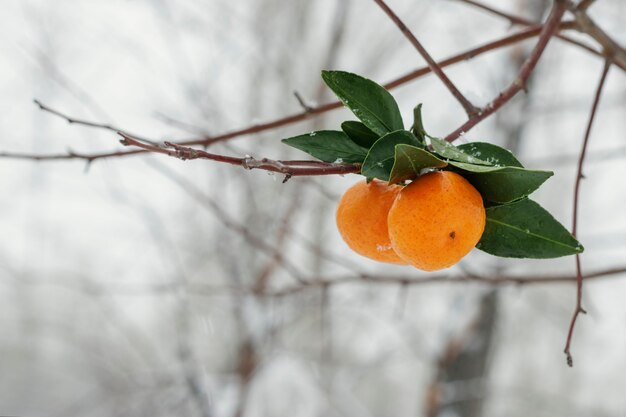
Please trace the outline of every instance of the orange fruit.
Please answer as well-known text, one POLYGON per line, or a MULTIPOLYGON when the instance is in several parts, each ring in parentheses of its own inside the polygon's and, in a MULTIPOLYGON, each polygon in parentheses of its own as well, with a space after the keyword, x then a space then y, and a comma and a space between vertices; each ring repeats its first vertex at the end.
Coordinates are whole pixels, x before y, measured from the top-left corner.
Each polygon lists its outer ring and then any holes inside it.
POLYGON ((400 193, 390 209, 388 217, 388 229, 393 248, 402 259, 421 270, 432 271, 450 267, 464 257, 479 241, 484 230, 486 217, 481 195, 467 180, 458 174, 448 171, 438 171, 429 173, 419 177, 404 188, 400 193))
POLYGON ((393 250, 389 236, 387 219, 389 210, 403 187, 396 185, 390 185, 386 182, 378 180, 373 180, 369 184, 364 180, 355 184, 344 193, 339 203, 336 215, 337 226, 342 237, 350 248, 361 255, 381 262, 405 264, 393 250))

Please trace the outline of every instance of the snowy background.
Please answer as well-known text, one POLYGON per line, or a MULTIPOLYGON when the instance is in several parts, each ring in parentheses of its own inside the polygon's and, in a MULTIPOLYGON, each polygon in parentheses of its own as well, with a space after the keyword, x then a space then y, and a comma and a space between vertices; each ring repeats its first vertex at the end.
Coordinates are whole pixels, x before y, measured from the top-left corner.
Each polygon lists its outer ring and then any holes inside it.
MULTIPOLYGON (((584 304, 590 314, 580 317, 573 343, 575 368, 567 368, 562 350, 575 300, 573 284, 491 285, 468 282, 445 282, 445 277, 460 277, 469 272, 487 276, 574 275, 573 257, 542 261, 504 260, 474 251, 458 265, 441 273, 442 281, 403 287, 392 277, 424 278, 430 275, 407 267, 381 265, 352 253, 340 239, 334 224, 334 209, 341 192, 358 180, 357 176, 293 179, 283 185, 280 177, 206 161, 183 162, 156 154, 94 161, 87 169, 84 161, 34 162, 0 158, 0 415, 33 416, 417 416, 433 408, 439 416, 626 416, 626 273, 586 283, 584 304), (297 287, 300 274, 311 282, 357 276, 362 273, 391 279, 380 284, 359 280, 324 287, 309 285, 287 294, 276 294, 297 287), (445 363, 446 351, 458 345, 462 352, 453 363, 445 363), (251 291, 262 280, 269 296, 251 291)), ((108 0, 0 0, 0 151, 35 153, 94 152, 121 149, 113 132, 74 125, 38 109, 33 98, 73 116, 114 125, 156 140, 177 140, 224 132, 300 111, 294 90, 312 104, 332 100, 318 74, 324 68, 350 70, 384 83, 425 64, 374 2, 361 0, 108 0)), ((513 149, 528 167, 555 170, 555 175, 533 197, 569 227, 571 223, 575 166, 595 88, 603 65, 602 60, 555 38, 541 60, 528 90, 461 140, 485 140, 513 149)), ((626 251, 626 141, 626 78, 619 68, 611 68, 593 131, 581 194, 579 237, 586 248, 582 258, 584 272, 624 267, 626 251)), ((395 1, 389 2, 435 58, 440 59, 519 30, 504 20, 452 0, 395 1)), ((484 105, 511 81, 533 43, 532 39, 453 66, 445 71, 474 103, 484 105)), ((426 76, 393 91, 408 122, 415 104, 423 101, 427 130, 445 136, 465 120, 465 113, 434 76, 426 76)), ((352 116, 344 109, 308 121, 215 145, 211 151, 238 156, 301 159, 304 155, 279 143, 281 138, 318 128, 332 128, 352 116)), ((626 44, 626 3, 620 0, 598 0, 589 14, 622 45, 626 44)), ((543 18, 549 5, 539 0, 499 2, 490 3, 535 20, 543 18)), ((571 35, 593 45, 585 36, 571 35)))

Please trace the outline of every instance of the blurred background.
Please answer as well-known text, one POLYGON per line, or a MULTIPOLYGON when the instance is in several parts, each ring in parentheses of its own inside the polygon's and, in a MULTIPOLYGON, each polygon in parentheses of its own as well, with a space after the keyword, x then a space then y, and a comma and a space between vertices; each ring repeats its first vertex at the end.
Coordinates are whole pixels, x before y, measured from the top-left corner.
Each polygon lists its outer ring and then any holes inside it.
MULTIPOLYGON (((584 305, 590 314, 579 318, 573 341, 574 369, 566 366, 563 348, 576 295, 573 283, 487 284, 461 278, 476 274, 486 277, 576 276, 574 257, 538 261, 495 258, 475 250, 455 267, 432 275, 406 267, 379 264, 352 253, 340 239, 334 223, 334 210, 342 192, 361 177, 355 175, 290 179, 207 161, 179 161, 157 154, 120 158, 39 162, 0 158, 0 416, 395 416, 626 416, 626 333, 626 274, 613 274, 585 283, 584 305)), ((321 68, 353 71, 382 83, 425 65, 422 59, 373 1, 355 0, 176 0, 4 0, 0 1, 0 151, 42 154, 86 153, 121 149, 114 132, 75 125, 38 109, 32 99, 77 118, 111 124, 153 140, 178 140, 221 133, 303 111, 293 94, 296 90, 310 106, 333 99, 319 77, 321 68)), ((533 197, 570 228, 576 163, 603 60, 558 39, 552 39, 526 91, 460 139, 488 141, 512 149, 526 166, 556 173, 533 197)), ((616 66, 609 73, 591 139, 580 200, 579 238, 586 248, 582 258, 583 273, 626 267, 626 186, 626 77, 616 66)), ((454 0, 389 1, 433 56, 438 60, 522 29, 501 18, 454 0)), ((472 101, 483 106, 512 81, 535 40, 530 39, 449 67, 446 72, 472 101)), ((444 137, 465 120, 465 113, 436 78, 430 75, 393 90, 408 124, 415 104, 423 102, 426 129, 444 137)), ((315 129, 332 128, 352 116, 343 108, 293 125, 216 144, 209 150, 227 155, 301 159, 306 155, 280 144, 279 139, 315 129)), ((599 0, 588 10, 591 17, 620 44, 626 44, 626 3, 620 0, 599 0)), ((493 1, 487 3, 535 21, 543 20, 552 2, 539 0, 493 1)), ((597 48, 592 39, 570 30, 571 36, 597 48)))

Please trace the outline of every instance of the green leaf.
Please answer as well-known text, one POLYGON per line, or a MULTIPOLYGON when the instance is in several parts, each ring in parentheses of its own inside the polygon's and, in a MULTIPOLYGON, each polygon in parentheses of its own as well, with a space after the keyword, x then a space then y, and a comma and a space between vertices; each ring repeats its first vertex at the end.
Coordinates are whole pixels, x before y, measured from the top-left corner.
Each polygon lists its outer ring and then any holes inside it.
POLYGON ((398 130, 383 136, 371 147, 363 163, 361 174, 369 178, 377 178, 385 181, 389 180, 391 171, 394 164, 395 154, 395 145, 404 144, 418 146, 419 144, 414 135, 407 131, 403 130, 398 130))
POLYGON ((472 142, 457 146, 461 150, 465 153, 477 158, 479 158, 496 166, 507 166, 524 168, 523 166, 510 151, 493 144, 485 142, 472 142))
POLYGON ((549 171, 527 170, 523 168, 515 167, 497 167, 462 163, 454 161, 449 161, 450 165, 464 171, 462 174, 481 194, 484 200, 499 203, 505 203, 521 199, 529 195, 541 186, 547 179, 553 175, 553 172, 549 171))
POLYGON ((322 71, 322 78, 327 85, 348 108, 370 129, 379 136, 404 128, 401 116, 397 103, 388 91, 373 81, 352 73, 341 71, 322 71))
POLYGON ((472 164, 485 165, 491 165, 490 163, 465 152, 457 147, 446 141, 441 139, 429 136, 434 152, 442 157, 450 160, 472 164))
POLYGON ((427 168, 441 168, 447 166, 447 163, 424 149, 410 145, 402 144, 395 145, 395 160, 391 170, 389 182, 393 184, 406 180, 415 178, 419 175, 421 170, 427 168))
POLYGON ((423 124, 421 111, 422 107, 421 103, 414 108, 413 112, 414 116, 414 120, 413 124, 411 128, 411 132, 416 136, 421 143, 425 145, 425 141, 427 134, 424 128, 423 124))
POLYGON ((515 203, 493 207, 486 209, 486 226, 482 238, 476 246, 479 249, 496 256, 520 258, 553 258, 575 254, 583 252, 584 248, 551 214, 534 201, 528 199, 524 199, 515 203))
POLYGON ((323 130, 293 137, 281 140, 283 143, 303 151, 325 162, 350 163, 358 163, 363 162, 367 154, 367 149, 355 144, 344 132, 338 131, 323 130))
POLYGON ((366 126, 362 122, 354 121, 346 121, 341 124, 342 130, 349 136, 352 141, 361 146, 368 149, 379 139, 379 136, 373 132, 366 126))

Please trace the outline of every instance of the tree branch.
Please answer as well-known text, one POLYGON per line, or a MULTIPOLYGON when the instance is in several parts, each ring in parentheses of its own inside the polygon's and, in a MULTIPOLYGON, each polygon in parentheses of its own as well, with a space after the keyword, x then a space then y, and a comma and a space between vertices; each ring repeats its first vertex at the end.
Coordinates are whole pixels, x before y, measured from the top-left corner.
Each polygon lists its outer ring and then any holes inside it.
POLYGON ((578 24, 576 28, 579 31, 588 35, 593 38, 596 42, 602 46, 603 50, 603 55, 626 72, 626 50, 622 47, 614 40, 601 28, 592 20, 586 12, 584 7, 576 7, 570 4, 570 11, 573 13, 578 24))
POLYGON ((68 115, 60 111, 47 106, 37 99, 32 100, 39 108, 41 110, 56 116, 66 121, 70 124, 74 124, 94 128, 106 130, 116 133, 118 132, 122 132, 139 140, 156 145, 156 142, 149 139, 128 132, 113 125, 109 124, 88 121, 83 119, 79 119, 68 115))
MULTIPOLYGON (((623 70, 626 71, 626 59, 624 59, 623 49, 614 41, 592 21, 584 11, 595 1, 582 0, 577 6, 569 5, 569 9, 576 15, 576 29, 581 32, 589 34, 592 37, 603 47, 603 51, 599 52, 585 44, 574 39, 568 36, 557 33, 556 37, 566 42, 586 50, 595 55, 609 59, 623 70), (621 50, 623 54, 616 54, 611 51, 621 50)), ((490 6, 481 3, 475 0, 457 0, 464 3, 486 11, 497 16, 505 18, 512 24, 523 25, 527 26, 536 24, 536 22, 498 10, 490 6)))
POLYGON ((286 175, 286 179, 295 176, 314 176, 356 173, 360 172, 360 164, 344 164, 328 163, 319 161, 297 160, 284 161, 265 158, 258 160, 250 156, 247 156, 242 158, 216 154, 193 148, 184 146, 169 142, 165 142, 163 147, 144 143, 123 133, 119 132, 117 133, 124 138, 120 142, 126 146, 134 146, 150 152, 163 154, 183 160, 205 159, 237 166, 241 167, 248 170, 257 169, 278 173, 286 175))
POLYGON ((463 107, 467 113, 468 117, 472 117, 479 113, 479 109, 475 106, 464 96, 447 76, 442 69, 426 50, 411 31, 404 23, 383 0, 374 0, 396 25, 424 59, 427 62, 428 66, 442 82, 450 92, 463 107))
MULTIPOLYGON (((311 287, 317 288, 337 285, 357 283, 367 283, 385 285, 402 285, 406 286, 421 285, 436 283, 477 283, 495 286, 508 285, 531 285, 577 283, 577 276, 567 275, 502 276, 482 276, 471 274, 467 274, 463 276, 452 276, 448 274, 436 274, 417 279, 409 275, 405 276, 384 276, 360 274, 332 278, 318 279, 311 279, 304 284, 264 293, 266 296, 281 297, 300 292, 311 287)), ((583 276, 585 280, 592 280, 626 273, 626 266, 596 271, 583 276)))
MULTIPOLYGON (((573 217, 572 235, 577 237, 578 211, 578 205, 581 180, 583 177, 582 171, 592 127, 595 117, 602 92, 611 63, 607 60, 604 66, 595 95, 586 130, 578 162, 577 173, 574 190, 573 217)), ((581 268, 580 255, 576 253, 576 259, 577 295, 576 306, 571 320, 564 351, 569 367, 573 366, 573 359, 571 353, 571 342, 575 325, 578 317, 580 313, 587 314, 582 305, 582 294, 583 278, 581 268)))
POLYGON ((515 80, 484 108, 476 115, 470 118, 462 125, 444 139, 448 141, 453 141, 498 110, 520 91, 525 87, 527 81, 544 51, 549 41, 558 29, 560 21, 565 11, 566 5, 564 0, 555 0, 555 1, 549 16, 541 31, 537 43, 528 58, 522 66, 515 80))
MULTIPOLYGON (((209 136, 193 139, 177 141, 178 145, 202 145, 207 146, 214 143, 225 141, 241 136, 258 133, 302 121, 315 116, 341 107, 339 100, 326 104, 309 108, 299 113, 284 117, 268 122, 251 126, 214 136, 209 136)), ((485 53, 505 47, 539 35, 543 27, 539 24, 452 56, 439 62, 440 67, 445 67, 474 58, 485 53)), ((124 150, 85 154, 72 152, 65 154, 33 154, 17 152, 0 152, 0 158, 7 158, 40 161, 51 161, 81 159, 91 162, 99 159, 123 157, 146 153, 147 150, 138 149, 130 151, 124 150)), ((393 89, 431 73, 431 69, 427 66, 412 71, 383 85, 388 89, 393 89)), ((133 137, 138 137, 122 130, 115 130, 115 126, 107 125, 100 125, 96 123, 86 122, 88 126, 123 132, 133 137)), ((558 30, 572 29, 576 25, 572 22, 560 22, 558 30)), ((52 113, 67 120, 67 116, 56 110, 52 113)), ((144 142, 155 143, 143 140, 144 142)))

